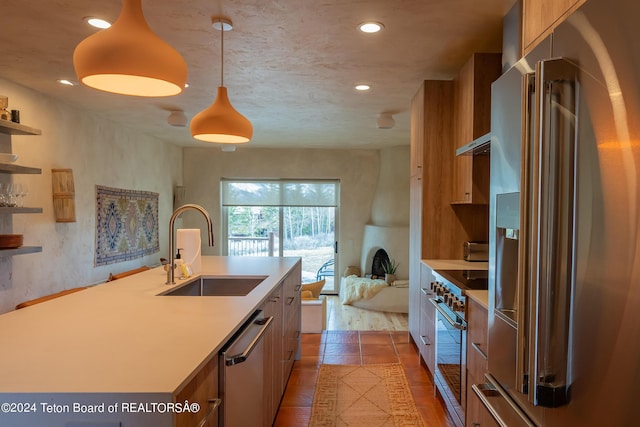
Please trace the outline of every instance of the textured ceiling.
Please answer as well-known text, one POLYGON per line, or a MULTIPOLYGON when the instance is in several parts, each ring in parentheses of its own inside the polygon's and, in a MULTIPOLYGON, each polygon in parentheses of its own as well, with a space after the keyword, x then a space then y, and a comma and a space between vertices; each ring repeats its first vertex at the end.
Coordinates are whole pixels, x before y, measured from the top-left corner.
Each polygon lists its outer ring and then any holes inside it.
POLYGON ((213 102, 220 79, 220 33, 211 27, 211 16, 223 15, 233 20, 234 30, 225 34, 225 82, 232 104, 254 124, 254 134, 250 147, 382 148, 409 143, 409 108, 411 100, 423 79, 451 79, 473 51, 500 52, 502 19, 514 0, 185 0, 143 0, 143 10, 150 27, 184 56, 189 68, 189 88, 176 97, 144 99, 103 93, 83 86, 66 87, 55 82, 58 78, 76 79, 71 58, 75 45, 95 31, 83 22, 83 16, 98 16, 114 21, 120 12, 121 0, 2 0, 0 13, 0 76, 55 97, 80 108, 94 111, 126 126, 133 127, 183 146, 205 146, 191 138, 188 127, 173 127, 167 124, 168 110, 181 109, 190 118, 213 102), (357 24, 367 19, 385 23, 382 33, 367 35, 356 30, 357 24), (393 112, 396 124, 391 130, 376 129, 376 119, 380 112, 393 112), (352 87, 361 81, 373 87, 368 93, 357 93, 352 87))

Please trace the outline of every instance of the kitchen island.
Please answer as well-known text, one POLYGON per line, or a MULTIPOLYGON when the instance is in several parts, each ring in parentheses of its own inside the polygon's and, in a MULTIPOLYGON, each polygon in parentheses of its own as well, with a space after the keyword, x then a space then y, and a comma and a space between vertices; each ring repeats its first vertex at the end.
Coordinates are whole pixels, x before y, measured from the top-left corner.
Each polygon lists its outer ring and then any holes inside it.
POLYGON ((167 273, 160 267, 119 280, 95 286, 83 291, 0 316, 0 403, 11 402, 0 409, 0 425, 30 425, 65 426, 68 421, 74 420, 74 427, 85 425, 84 421, 99 420, 115 426, 173 426, 175 421, 173 412, 159 410, 158 406, 140 406, 141 411, 122 411, 123 402, 144 404, 173 402, 207 364, 217 360, 218 352, 253 313, 267 302, 272 292, 288 279, 300 284, 300 258, 246 257, 202 257, 202 276, 267 276, 262 282, 245 296, 164 296, 158 295, 182 284, 166 285, 167 273), (75 402, 87 409, 82 413, 73 412, 75 402))

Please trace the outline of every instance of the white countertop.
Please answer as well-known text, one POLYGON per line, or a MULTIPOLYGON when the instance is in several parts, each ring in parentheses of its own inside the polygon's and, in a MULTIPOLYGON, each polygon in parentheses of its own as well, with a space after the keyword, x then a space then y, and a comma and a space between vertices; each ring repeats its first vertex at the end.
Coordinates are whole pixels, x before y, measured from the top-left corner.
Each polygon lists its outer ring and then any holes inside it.
MULTIPOLYGON (((266 279, 246 296, 234 297, 155 296, 169 289, 165 284, 166 272, 160 267, 43 303, 0 315, 0 392, 15 393, 79 392, 84 393, 173 393, 218 352, 223 345, 265 299, 291 268, 298 262, 300 258, 246 257, 209 257, 202 257, 202 276, 217 275, 267 275, 266 279)), ((184 281, 177 280, 177 287, 184 281)))
POLYGON ((441 270, 445 269, 454 270, 488 270, 488 262, 472 262, 461 260, 432 259, 431 259, 424 259, 420 261, 425 264, 429 267, 434 270, 441 270))

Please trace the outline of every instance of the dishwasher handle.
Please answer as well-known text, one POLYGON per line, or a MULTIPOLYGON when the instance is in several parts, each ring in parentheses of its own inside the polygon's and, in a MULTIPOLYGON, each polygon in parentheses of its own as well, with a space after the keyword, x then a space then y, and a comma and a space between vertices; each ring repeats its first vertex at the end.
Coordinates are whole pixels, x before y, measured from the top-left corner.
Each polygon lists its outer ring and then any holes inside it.
POLYGON ((249 344, 245 350, 240 353, 235 355, 225 356, 225 366, 231 366, 245 362, 253 350, 257 345, 260 341, 267 330, 270 326, 274 316, 270 316, 270 317, 258 319, 253 322, 262 326, 259 331, 253 339, 249 344))

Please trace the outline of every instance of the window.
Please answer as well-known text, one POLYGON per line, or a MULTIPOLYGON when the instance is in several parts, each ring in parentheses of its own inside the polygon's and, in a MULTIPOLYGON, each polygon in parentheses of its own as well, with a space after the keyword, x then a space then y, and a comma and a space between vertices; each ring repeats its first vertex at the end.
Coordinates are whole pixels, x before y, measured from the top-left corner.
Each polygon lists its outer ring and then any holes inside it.
POLYGON ((221 182, 221 192, 223 212, 223 253, 228 255, 249 256, 298 256, 302 258, 302 282, 310 282, 323 277, 326 281, 323 291, 333 293, 337 292, 335 277, 335 255, 337 251, 337 214, 339 195, 339 181, 333 180, 225 180, 221 182))

